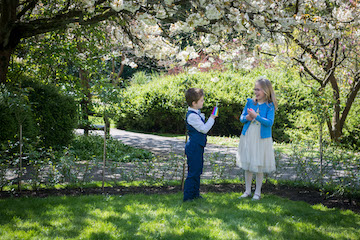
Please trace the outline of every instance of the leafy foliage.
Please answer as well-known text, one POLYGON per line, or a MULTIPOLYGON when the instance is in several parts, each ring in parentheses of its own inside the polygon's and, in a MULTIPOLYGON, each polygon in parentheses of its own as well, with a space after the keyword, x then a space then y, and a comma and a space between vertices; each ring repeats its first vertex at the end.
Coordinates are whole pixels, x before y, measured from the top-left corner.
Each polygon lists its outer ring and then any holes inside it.
MULTIPOLYGON (((287 142, 307 139, 315 142, 318 137, 319 123, 331 115, 332 104, 325 97, 320 98, 315 86, 311 87, 305 86, 302 78, 291 68, 278 66, 270 69, 259 67, 251 71, 204 72, 191 74, 165 75, 161 76, 155 75, 151 77, 145 75, 137 74, 136 81, 131 84, 121 96, 119 117, 117 125, 118 128, 153 132, 176 133, 184 134, 185 130, 184 120, 187 109, 184 94, 188 87, 199 87, 205 90, 205 103, 202 110, 207 118, 218 101, 220 114, 209 134, 214 135, 237 135, 241 133, 242 125, 238 120, 247 99, 253 97, 252 89, 255 80, 262 76, 269 78, 272 83, 277 96, 279 107, 275 114, 275 120, 273 128, 273 139, 278 142, 287 142)), ((357 117, 360 109, 357 98, 349 114, 349 121, 342 141, 344 145, 351 144, 350 148, 355 149, 359 147, 359 139, 356 134, 359 130, 360 123, 357 117)), ((331 89, 327 88, 324 94, 331 94, 331 89)))
MULTIPOLYGON (((36 136, 40 136, 45 146, 63 146, 69 143, 73 136, 72 132, 77 123, 77 110, 76 103, 73 97, 61 93, 58 88, 53 85, 42 84, 31 79, 27 78, 22 81, 22 89, 28 89, 26 106, 30 110, 21 112, 24 123, 24 137, 29 138, 36 142, 36 136)), ((10 100, 16 96, 17 88, 13 88, 8 85, 7 87, 3 87, 1 91, 0 104, 1 113, 0 114, 2 116, 0 120, 1 124, 0 128, 2 133, 0 138, 0 142, 5 142, 9 140, 13 140, 18 131, 18 114, 14 109, 10 100)))
MULTIPOLYGON (((289 137, 285 131, 287 127, 294 128, 295 119, 291 117, 299 110, 304 110, 306 106, 301 101, 306 98, 306 89, 299 87, 300 82, 297 76, 292 72, 284 72, 261 68, 259 68, 251 72, 240 71, 236 72, 229 71, 225 72, 214 72, 191 74, 181 74, 174 76, 166 76, 154 77, 151 81, 146 84, 133 84, 123 93, 119 116, 118 124, 118 128, 133 129, 152 132, 184 133, 185 129, 184 119, 187 109, 184 94, 187 88, 192 87, 199 87, 204 89, 205 93, 205 103, 202 110, 208 118, 213 108, 218 101, 220 114, 210 134, 215 135, 239 135, 242 128, 239 118, 247 99, 253 97, 252 88, 256 79, 265 74, 272 82, 279 99, 279 109, 276 113, 275 124, 273 128, 274 132, 274 138, 278 141, 289 141, 289 137)), ((145 78, 143 82, 148 82, 145 78)))
MULTIPOLYGON (((89 135, 91 136, 77 136, 72 142, 70 146, 70 150, 75 159, 82 160, 86 160, 95 159, 101 162, 103 151, 102 147, 103 145, 103 137, 99 136, 89 135)), ((126 145, 119 141, 110 137, 107 141, 107 156, 108 160, 113 161, 119 162, 144 161, 150 160, 154 156, 151 152, 141 149, 134 149, 133 147, 126 145)))

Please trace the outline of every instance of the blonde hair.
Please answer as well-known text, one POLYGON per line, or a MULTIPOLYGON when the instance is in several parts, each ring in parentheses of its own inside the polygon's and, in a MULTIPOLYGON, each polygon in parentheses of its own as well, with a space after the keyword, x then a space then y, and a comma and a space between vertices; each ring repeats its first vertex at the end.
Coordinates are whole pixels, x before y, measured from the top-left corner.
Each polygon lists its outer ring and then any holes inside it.
MULTIPOLYGON (((269 103, 273 103, 276 110, 278 109, 278 104, 276 98, 275 93, 272 86, 271 82, 267 79, 262 77, 255 82, 258 83, 259 83, 262 89, 265 94, 267 102, 269 103)), ((255 101, 257 104, 256 98, 255 101)))

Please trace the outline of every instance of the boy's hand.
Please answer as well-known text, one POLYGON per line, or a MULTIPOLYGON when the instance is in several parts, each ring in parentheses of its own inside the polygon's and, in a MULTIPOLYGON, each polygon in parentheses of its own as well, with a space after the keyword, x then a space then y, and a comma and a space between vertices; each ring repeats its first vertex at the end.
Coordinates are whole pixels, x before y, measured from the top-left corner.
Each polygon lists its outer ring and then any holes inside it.
POLYGON ((212 114, 211 115, 210 117, 214 119, 217 117, 218 116, 216 116, 212 114))

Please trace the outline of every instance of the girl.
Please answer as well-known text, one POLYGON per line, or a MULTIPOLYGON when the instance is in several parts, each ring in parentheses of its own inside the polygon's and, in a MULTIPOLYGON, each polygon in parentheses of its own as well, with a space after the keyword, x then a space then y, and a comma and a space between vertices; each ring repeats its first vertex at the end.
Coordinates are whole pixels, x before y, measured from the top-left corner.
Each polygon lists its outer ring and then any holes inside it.
POLYGON ((271 172, 276 170, 271 128, 274 121, 275 109, 277 109, 277 103, 274 91, 270 81, 264 78, 261 78, 256 81, 254 91, 255 95, 254 99, 248 98, 246 105, 240 117, 240 121, 245 124, 242 130, 239 143, 236 162, 237 166, 245 170, 245 183, 246 189, 244 193, 240 198, 245 198, 251 196, 251 186, 253 173, 256 173, 256 188, 253 196, 253 200, 259 200, 261 196, 261 189, 264 172, 271 172))

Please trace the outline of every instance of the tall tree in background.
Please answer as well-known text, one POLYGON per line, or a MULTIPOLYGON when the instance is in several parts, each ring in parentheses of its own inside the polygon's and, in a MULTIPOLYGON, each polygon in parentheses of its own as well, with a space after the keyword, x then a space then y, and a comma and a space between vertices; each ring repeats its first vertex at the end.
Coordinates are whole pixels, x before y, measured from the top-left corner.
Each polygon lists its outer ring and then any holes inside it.
POLYGON ((325 101, 329 107, 328 113, 324 120, 327 124, 331 139, 340 141, 348 114, 360 89, 360 63, 359 59, 360 51, 360 7, 358 1, 306 1, 296 0, 280 5, 281 1, 270 4, 268 9, 253 7, 252 14, 248 13, 249 23, 268 39, 275 43, 276 47, 271 49, 267 43, 261 45, 260 52, 271 55, 288 62, 297 64, 302 75, 309 80, 306 84, 318 86, 319 93, 327 90, 332 92, 332 98, 325 101))

